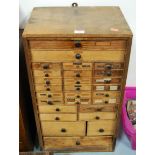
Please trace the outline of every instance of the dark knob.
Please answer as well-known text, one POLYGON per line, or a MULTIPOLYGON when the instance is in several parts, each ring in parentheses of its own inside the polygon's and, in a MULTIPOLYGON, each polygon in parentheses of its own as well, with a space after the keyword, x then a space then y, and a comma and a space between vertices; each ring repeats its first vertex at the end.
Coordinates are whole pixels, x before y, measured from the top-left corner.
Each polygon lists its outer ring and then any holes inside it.
POLYGON ((105 101, 105 104, 108 104, 108 101, 105 101))
POLYGON ((76 104, 80 104, 80 102, 76 102, 76 104))
MULTIPOLYGON (((109 82, 110 84, 110 80, 105 80, 104 82, 108 84, 109 82)), ((110 75, 109 74, 109 76, 110 76, 110 75)))
POLYGON ((67 129, 63 128, 62 127, 61 132, 66 132, 66 130, 67 129))
POLYGON ((77 75, 76 73, 76 77, 80 77, 80 76, 79 72, 77 75))
POLYGON ((47 74, 45 74, 45 77, 49 77, 49 75, 47 74))
POLYGON ((81 43, 79 42, 75 42, 75 47, 80 48, 81 47, 81 43))
POLYGON ((96 120, 99 120, 101 118, 98 116, 96 116, 96 120))
POLYGON ((113 74, 110 72, 105 73, 108 75, 106 76, 111 76, 113 74))
POLYGON ((48 101, 46 102, 50 105, 52 105, 52 101, 48 101))
POLYGON ((58 108, 56 108, 56 111, 60 111, 60 109, 58 108))
POLYGON ((79 87, 75 89, 79 91, 81 89, 79 87))
POLYGON ((78 95, 75 97, 80 98, 80 96, 78 95))
POLYGON ((106 65, 106 69, 112 69, 112 65, 108 64, 110 65, 106 65))
POLYGON ((105 94, 105 97, 109 97, 109 94, 105 94))
POLYGON ((45 89, 48 91, 50 91, 50 88, 45 89))
POLYGON ((102 111, 102 109, 98 108, 97 111, 102 111))
POLYGON ((76 59, 80 59, 81 57, 81 55, 80 54, 76 54, 75 57, 76 59))
POLYGON ((76 145, 80 145, 80 141, 76 141, 76 145))
POLYGON ((48 94, 48 97, 51 98, 53 96, 50 94, 48 94))
POLYGON ((100 128, 102 129, 99 129, 99 132, 104 132, 104 129, 100 128))
POLYGON ((48 69, 49 67, 49 65, 48 64, 44 64, 43 67, 43 69, 48 69))
POLYGON ((80 84, 80 81, 77 81, 76 84, 80 84))
POLYGON ((72 3, 72 7, 77 7, 79 5, 76 3, 72 3))
POLYGON ((50 81, 48 80, 47 79, 46 84, 50 84, 50 81))
POLYGON ((56 117, 55 120, 60 120, 60 118, 58 117, 56 117))

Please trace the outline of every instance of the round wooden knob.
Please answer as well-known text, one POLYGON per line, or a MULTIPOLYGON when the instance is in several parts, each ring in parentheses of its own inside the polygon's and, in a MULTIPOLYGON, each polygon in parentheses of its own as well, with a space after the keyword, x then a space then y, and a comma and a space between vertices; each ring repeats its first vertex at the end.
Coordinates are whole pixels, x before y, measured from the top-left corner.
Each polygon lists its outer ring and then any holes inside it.
POLYGON ((47 85, 51 83, 50 82, 48 79, 46 82, 47 85))
POLYGON ((55 120, 60 120, 60 118, 58 117, 56 117, 55 120))
POLYGON ((43 67, 43 69, 48 69, 49 67, 49 65, 48 64, 44 64, 43 67))
POLYGON ((49 77, 49 76, 46 72, 45 77, 49 77))
POLYGON ((77 101, 76 104, 80 104, 81 103, 77 101))
POLYGON ((52 101, 47 101, 48 104, 51 105, 53 104, 52 101))
POLYGON ((75 89, 78 91, 81 89, 79 87, 75 89))
POLYGON ((50 91, 50 88, 45 89, 48 91, 50 91))
POLYGON ((72 7, 77 7, 78 5, 78 4, 74 2, 73 4, 72 2, 72 7))
POLYGON ((109 97, 109 94, 105 94, 105 97, 109 97))
POLYGON ((62 127, 61 132, 66 132, 67 131, 64 127, 63 129, 62 127))
POLYGON ((105 101, 105 104, 108 104, 108 101, 105 101))
POLYGON ((60 111, 60 109, 58 108, 56 108, 56 111, 60 111))
POLYGON ((96 116, 96 120, 99 120, 101 118, 98 116, 96 116))
POLYGON ((77 75, 76 73, 76 77, 80 77, 80 76, 79 72, 77 75))
POLYGON ((80 141, 76 141, 76 145, 80 145, 80 141))
POLYGON ((76 84, 80 84, 80 81, 77 81, 76 84))
POLYGON ((51 98, 53 96, 50 94, 48 94, 48 97, 51 98))
POLYGON ((106 74, 107 76, 111 76, 113 74, 111 72, 107 72, 106 74))
POLYGON ((80 98, 80 96, 78 95, 75 97, 80 98))
POLYGON ((80 59, 81 57, 81 55, 80 54, 76 54, 75 57, 76 59, 80 59))
POLYGON ((98 108, 99 109, 95 109, 98 111, 102 111, 102 109, 98 108))
POLYGON ((112 65, 108 64, 110 65, 106 65, 106 69, 112 69, 112 65))
POLYGON ((102 132, 100 133, 104 132, 104 129, 100 128, 102 129, 99 129, 99 132, 102 132))
POLYGON ((76 42, 75 45, 76 49, 77 48, 83 47, 82 46, 80 42, 76 42))

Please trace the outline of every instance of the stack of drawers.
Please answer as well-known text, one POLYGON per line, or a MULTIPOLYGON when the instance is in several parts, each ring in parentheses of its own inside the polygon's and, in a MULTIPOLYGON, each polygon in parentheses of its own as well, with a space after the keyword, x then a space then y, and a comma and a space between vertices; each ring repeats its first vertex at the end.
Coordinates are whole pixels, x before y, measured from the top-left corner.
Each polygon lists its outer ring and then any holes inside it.
MULTIPOLYGON (((33 24, 33 18, 32 16, 30 22, 27 26, 23 35, 25 39, 25 53, 26 55, 33 100, 40 143, 41 147, 45 149, 62 150, 72 151, 76 150, 108 151, 112 151, 114 146, 117 133, 117 129, 119 117, 119 111, 122 99, 122 94, 124 87, 127 70, 126 69, 129 57, 128 49, 130 39, 124 38, 89 37, 43 37, 27 37, 27 34, 29 34, 33 24)), ((33 17, 39 12, 41 12, 42 19, 45 14, 55 9, 42 8, 38 8, 33 10, 33 17)), ((36 30, 41 25, 35 23, 36 30)))

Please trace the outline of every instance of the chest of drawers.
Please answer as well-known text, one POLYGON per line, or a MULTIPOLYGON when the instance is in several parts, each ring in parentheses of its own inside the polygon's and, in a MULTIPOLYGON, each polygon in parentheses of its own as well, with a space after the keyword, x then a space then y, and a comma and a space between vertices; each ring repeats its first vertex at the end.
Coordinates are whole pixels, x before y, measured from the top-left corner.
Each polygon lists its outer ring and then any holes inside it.
POLYGON ((30 18, 25 28, 23 35, 27 66, 35 116, 39 138, 39 142, 42 149, 46 150, 65 151, 113 151, 117 135, 119 124, 122 99, 126 80, 129 60, 132 37, 132 33, 125 20, 119 8, 117 7, 47 7, 45 8, 34 8, 30 18))

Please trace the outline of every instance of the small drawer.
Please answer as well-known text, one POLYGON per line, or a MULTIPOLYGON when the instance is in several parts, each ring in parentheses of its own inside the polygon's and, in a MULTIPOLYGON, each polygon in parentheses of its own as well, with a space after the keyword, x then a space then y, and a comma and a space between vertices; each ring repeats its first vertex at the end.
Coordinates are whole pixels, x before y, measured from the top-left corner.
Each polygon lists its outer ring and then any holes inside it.
POLYGON ((94 72, 94 76, 97 77, 119 77, 123 75, 123 70, 95 70, 94 72))
POLYGON ((61 137, 68 136, 85 136, 86 124, 85 122, 55 122, 43 121, 41 122, 42 132, 43 136, 63 136, 61 137))
POLYGON ((93 78, 93 84, 116 84, 121 83, 122 79, 123 78, 119 78, 107 77, 106 78, 100 77, 95 77, 97 78, 93 78))
POLYGON ((64 71, 64 78, 75 77, 73 78, 78 77, 76 78, 83 77, 91 77, 92 75, 92 71, 89 71, 85 70, 87 71, 80 70, 76 70, 78 71, 75 70, 73 71, 64 71))
POLYGON ((108 63, 95 63, 94 68, 95 66, 95 70, 105 70, 118 69, 123 69, 124 68, 124 64, 122 63, 110 63, 106 62, 108 63))
POLYGON ((64 85, 64 90, 67 91, 91 91, 91 87, 93 86, 85 84, 81 84, 79 85, 64 85))
POLYGON ((116 112, 117 108, 116 105, 88 105, 90 106, 86 105, 80 105, 79 110, 80 113, 89 113, 94 112, 92 113, 97 112, 116 112))
POLYGON ((69 79, 65 78, 64 81, 64 85, 70 85, 83 84, 91 84, 92 82, 91 76, 90 78, 84 78, 86 77, 80 78, 81 77, 77 78, 71 78, 69 79))
POLYGON ((87 131, 87 136, 92 136, 107 135, 114 135, 115 133, 116 125, 116 121, 114 120, 103 120, 99 121, 90 121, 88 122, 87 131))
POLYGON ((36 93, 37 98, 40 99, 52 99, 63 98, 63 94, 61 93, 53 93, 47 92, 49 93, 45 92, 39 92, 41 93, 36 93))
POLYGON ((120 98, 101 98, 103 99, 99 98, 93 98, 93 104, 119 104, 120 102, 120 98))
POLYGON ((116 113, 114 112, 95 112, 93 113, 79 113, 79 120, 82 121, 93 121, 104 120, 108 120, 106 119, 111 120, 115 120, 116 118, 116 113))
POLYGON ((121 87, 121 85, 105 85, 101 84, 103 85, 93 85, 93 90, 96 91, 120 91, 121 87))
POLYGON ((68 106, 64 105, 39 105, 38 107, 39 113, 76 113, 77 111, 77 106, 75 105, 70 106, 72 105, 69 106, 67 105, 68 106))
POLYGON ((62 78, 57 78, 43 77, 34 77, 34 83, 37 84, 53 84, 62 85, 62 78))
POLYGON ((32 63, 32 69, 35 70, 40 70, 45 71, 52 70, 56 72, 60 72, 61 70, 61 64, 59 63, 40 63, 36 62, 38 63, 32 63))
POLYGON ((43 121, 62 121, 60 122, 65 121, 77 121, 77 114, 40 114, 39 117, 40 115, 40 120, 43 121))
POLYGON ((68 148, 73 149, 73 147, 79 150, 86 149, 86 147, 90 147, 94 149, 94 148, 98 150, 98 148, 99 146, 101 150, 108 151, 112 151, 113 145, 113 138, 110 136, 98 136, 96 137, 43 137, 45 149, 52 149, 50 148, 57 149, 63 149, 65 148, 70 149, 68 148))
POLYGON ((75 62, 71 63, 63 63, 63 69, 66 70, 92 70, 92 63, 86 63, 78 62, 75 62))
POLYGON ((55 92, 61 92, 62 90, 62 85, 48 85, 40 84, 36 84, 35 87, 36 92, 40 91, 44 91, 55 92))
POLYGON ((109 98, 113 97, 111 98, 116 97, 120 97, 121 93, 118 91, 112 91, 114 92, 108 91, 104 91, 102 92, 93 92, 93 98, 107 98, 111 97, 109 98))
POLYGON ((40 105, 49 105, 62 104, 64 103, 62 98, 57 98, 55 99, 50 98, 46 99, 37 99, 37 103, 40 105))

